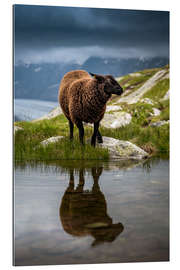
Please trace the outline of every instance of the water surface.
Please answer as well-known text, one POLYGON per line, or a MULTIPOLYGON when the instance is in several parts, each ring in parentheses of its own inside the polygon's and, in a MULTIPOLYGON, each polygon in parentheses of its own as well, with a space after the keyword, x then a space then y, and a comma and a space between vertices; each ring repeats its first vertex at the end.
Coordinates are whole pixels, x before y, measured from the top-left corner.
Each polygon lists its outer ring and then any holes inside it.
POLYGON ((78 264, 83 263, 97 263, 163 261, 169 261, 169 160, 159 160, 141 164, 132 164, 128 162, 98 162, 94 161, 84 162, 67 161, 49 164, 19 164, 15 166, 14 193, 14 265, 78 264))

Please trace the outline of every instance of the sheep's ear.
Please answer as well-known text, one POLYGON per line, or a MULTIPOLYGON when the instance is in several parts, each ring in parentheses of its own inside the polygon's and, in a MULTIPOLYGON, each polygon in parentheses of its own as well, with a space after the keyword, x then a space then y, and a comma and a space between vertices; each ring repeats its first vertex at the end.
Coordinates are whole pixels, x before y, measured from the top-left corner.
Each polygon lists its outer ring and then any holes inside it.
POLYGON ((96 75, 90 72, 89 73, 90 75, 94 77, 96 75))
POLYGON ((104 81, 104 77, 100 75, 91 73, 90 71, 89 74, 95 78, 99 83, 102 83, 104 81))
POLYGON ((95 74, 94 76, 96 80, 100 83, 104 82, 105 78, 103 76, 95 74))

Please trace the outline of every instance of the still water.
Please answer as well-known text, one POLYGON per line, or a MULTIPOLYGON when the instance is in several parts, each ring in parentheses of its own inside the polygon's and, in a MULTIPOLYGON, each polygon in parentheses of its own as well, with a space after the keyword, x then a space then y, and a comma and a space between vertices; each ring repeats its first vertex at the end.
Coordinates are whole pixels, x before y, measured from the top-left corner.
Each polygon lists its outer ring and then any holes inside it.
POLYGON ((57 163, 19 164, 15 165, 14 191, 14 265, 46 265, 96 263, 145 262, 150 261, 169 261, 169 160, 153 160, 142 164, 136 164, 129 162, 96 162, 66 161, 57 163))

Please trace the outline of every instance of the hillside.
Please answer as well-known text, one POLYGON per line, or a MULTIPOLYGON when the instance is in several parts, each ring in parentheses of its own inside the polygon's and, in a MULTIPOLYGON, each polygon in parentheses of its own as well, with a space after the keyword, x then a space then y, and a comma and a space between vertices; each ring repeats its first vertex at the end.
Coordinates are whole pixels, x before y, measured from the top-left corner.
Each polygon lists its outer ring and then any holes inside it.
MULTIPOLYGON (((101 132, 103 136, 110 137, 115 139, 128 141, 140 147, 151 155, 164 155, 168 156, 169 150, 169 65, 162 68, 147 69, 116 78, 123 88, 125 93, 120 97, 116 96, 112 96, 107 105, 107 109, 104 118, 101 122, 101 132)), ((75 142, 70 143, 68 134, 69 130, 67 121, 59 108, 56 108, 46 116, 31 122, 16 122, 15 125, 21 127, 15 134, 15 159, 51 159, 52 157, 56 159, 70 158, 87 159, 108 159, 108 152, 104 149, 98 147, 94 150, 87 142, 83 154, 78 139, 78 132, 75 127, 75 142), (62 140, 59 140, 55 145, 51 144, 47 147, 37 147, 42 141, 55 136, 63 136, 62 140)), ((92 129, 90 125, 85 125, 85 132, 86 140, 88 140, 92 133, 92 129)))

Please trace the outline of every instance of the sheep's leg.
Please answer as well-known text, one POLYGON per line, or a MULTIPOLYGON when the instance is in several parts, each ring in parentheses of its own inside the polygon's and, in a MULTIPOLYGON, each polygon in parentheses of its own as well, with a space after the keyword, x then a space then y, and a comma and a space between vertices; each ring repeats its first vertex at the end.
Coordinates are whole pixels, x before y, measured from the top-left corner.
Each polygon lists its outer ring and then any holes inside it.
POLYGON ((98 143, 103 143, 103 141, 102 136, 99 130, 98 129, 97 135, 97 139, 98 143))
POLYGON ((99 191, 100 191, 99 183, 97 182, 99 182, 99 178, 102 173, 103 169, 103 167, 95 168, 93 167, 91 171, 92 172, 92 176, 94 181, 92 189, 93 192, 95 193, 99 191))
POLYGON ((73 131, 74 125, 70 119, 69 121, 70 135, 70 140, 73 140, 73 131))
POLYGON ((77 128, 78 126, 79 132, 79 139, 82 145, 84 145, 84 139, 83 141, 84 137, 84 128, 82 122, 83 121, 78 121, 76 124, 77 128))
POLYGON ((76 189, 77 192, 83 192, 84 184, 85 183, 84 176, 84 170, 82 169, 80 169, 79 174, 79 183, 76 189))
POLYGON ((67 192, 73 192, 74 190, 74 172, 72 168, 70 171, 70 176, 69 185, 66 191, 67 192))
POLYGON ((96 143, 96 138, 99 126, 99 122, 95 122, 97 123, 94 123, 94 132, 91 139, 91 145, 95 147, 96 143))

